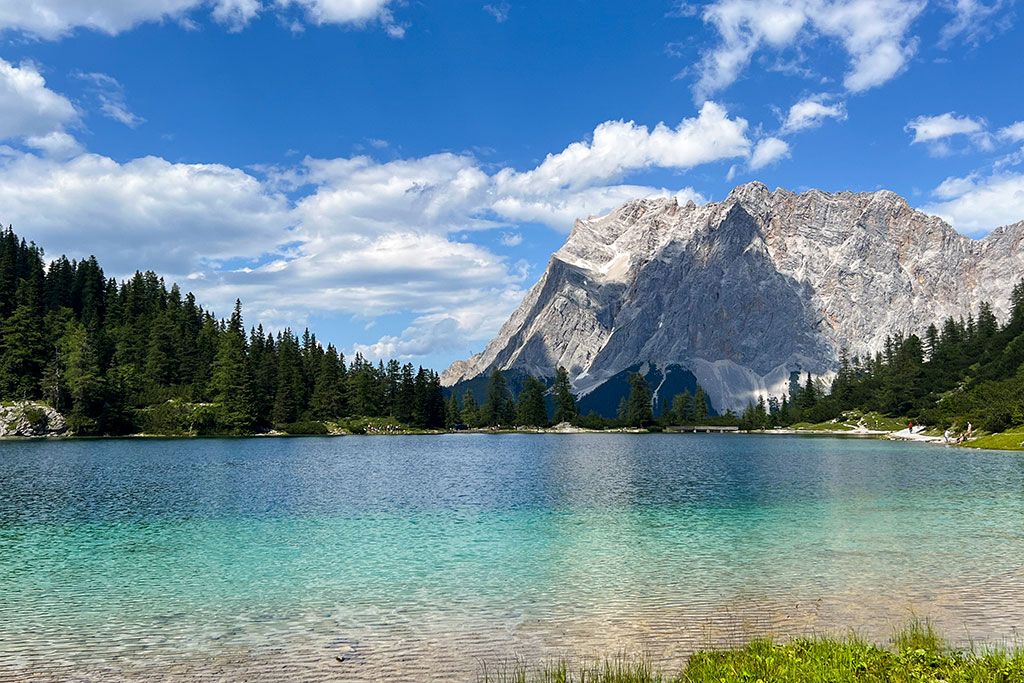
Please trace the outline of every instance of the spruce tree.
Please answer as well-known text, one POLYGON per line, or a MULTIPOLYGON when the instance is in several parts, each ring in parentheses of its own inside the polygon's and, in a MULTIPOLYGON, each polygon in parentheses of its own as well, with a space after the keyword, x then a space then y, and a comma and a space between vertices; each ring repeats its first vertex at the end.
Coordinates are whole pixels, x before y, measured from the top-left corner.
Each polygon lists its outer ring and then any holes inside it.
POLYGON ((255 412, 246 360, 246 341, 241 312, 241 302, 236 300, 235 308, 228 324, 220 337, 217 354, 213 363, 211 381, 211 391, 215 401, 221 405, 225 424, 233 433, 244 433, 251 430, 255 421, 255 412))
POLYGON ((339 359, 337 351, 333 345, 328 345, 326 352, 320 356, 316 373, 316 381, 311 403, 311 409, 314 416, 322 420, 326 419, 337 418, 341 416, 341 395, 339 359))
POLYGON ((458 398, 453 390, 446 404, 445 423, 445 427, 450 430, 455 428, 463 422, 462 412, 459 405, 458 398))
POLYGON ((696 424, 702 424, 709 415, 710 412, 705 391, 701 385, 697 384, 696 386, 694 400, 694 420, 696 424))
POLYGON ((555 406, 554 419, 554 424, 559 424, 563 422, 570 422, 576 418, 578 414, 578 410, 572 393, 567 371, 564 367, 559 366, 556 371, 555 379, 552 391, 555 406))
POLYGON ((465 423, 472 428, 478 428, 484 425, 478 404, 473 394, 471 389, 467 389, 462 398, 462 417, 465 423))
POLYGON ((43 331, 42 311, 38 284, 23 278, 17 290, 18 305, 0 328, 3 352, 0 358, 0 396, 20 398, 37 398, 40 394, 40 382, 47 355, 43 331))
POLYGON ((626 421, 629 426, 638 427, 646 427, 654 422, 651 393, 649 385, 644 376, 639 373, 630 373, 627 377, 630 389, 627 405, 626 421))
POLYGON ((535 427, 547 426, 547 411, 545 401, 546 387, 541 381, 528 374, 524 381, 524 387, 518 398, 517 414, 516 423, 522 426, 535 427))
POLYGON ((673 400, 672 409, 673 417, 680 425, 692 425, 695 420, 694 402, 692 397, 688 390, 684 390, 681 394, 676 394, 673 400))
MULTIPOLYGON (((509 404, 512 400, 504 376, 500 370, 494 369, 489 378, 484 403, 481 408, 481 418, 485 426, 496 426, 502 423, 508 424, 509 414, 509 404)), ((511 415, 514 419, 514 408, 511 415)))

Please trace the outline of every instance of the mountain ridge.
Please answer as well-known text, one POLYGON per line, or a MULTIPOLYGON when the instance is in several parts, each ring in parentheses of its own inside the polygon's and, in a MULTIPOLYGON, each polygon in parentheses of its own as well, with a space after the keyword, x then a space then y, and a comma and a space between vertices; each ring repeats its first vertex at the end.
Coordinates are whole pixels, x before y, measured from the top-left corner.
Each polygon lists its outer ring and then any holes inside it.
POLYGON ((692 371, 720 409, 739 409, 758 394, 781 395, 794 370, 828 376, 836 367, 840 347, 862 357, 880 351, 888 335, 918 333, 950 316, 965 317, 987 300, 999 317, 1006 314, 1009 291, 1024 271, 1024 221, 998 228, 979 240, 964 236, 941 219, 912 208, 905 199, 887 189, 869 193, 774 190, 756 182, 736 187, 722 202, 680 205, 674 198, 634 199, 609 213, 577 221, 565 244, 552 256, 543 275, 483 352, 452 364, 441 377, 447 386, 494 369, 518 368, 540 377, 551 377, 559 364, 567 367, 576 393, 584 395, 621 370, 637 363, 680 364, 692 371))

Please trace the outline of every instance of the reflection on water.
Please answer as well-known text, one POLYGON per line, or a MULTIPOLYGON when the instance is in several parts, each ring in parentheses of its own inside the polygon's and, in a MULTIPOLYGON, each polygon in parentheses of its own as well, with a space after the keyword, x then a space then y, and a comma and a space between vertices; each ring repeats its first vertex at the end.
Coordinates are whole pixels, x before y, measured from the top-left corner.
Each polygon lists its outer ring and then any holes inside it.
POLYGON ((230 680, 471 680, 481 663, 520 654, 531 657, 646 650, 664 665, 679 666, 696 647, 733 643, 758 633, 788 635, 850 628, 880 640, 912 610, 935 617, 951 638, 1014 639, 1024 617, 1024 457, 1005 453, 955 451, 916 444, 808 438, 671 435, 456 435, 325 439, 4 442, 0 450, 0 680, 59 679, 94 680, 205 677, 230 680))

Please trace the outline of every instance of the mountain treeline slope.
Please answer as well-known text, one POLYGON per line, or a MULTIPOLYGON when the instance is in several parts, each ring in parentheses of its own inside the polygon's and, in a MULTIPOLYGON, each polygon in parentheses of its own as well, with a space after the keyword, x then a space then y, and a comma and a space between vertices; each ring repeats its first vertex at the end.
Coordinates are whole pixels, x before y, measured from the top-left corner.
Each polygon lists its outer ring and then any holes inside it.
POLYGON ((245 330, 239 301, 229 318, 221 320, 174 284, 170 288, 152 272, 139 272, 122 283, 106 276, 94 257, 73 262, 62 256, 45 267, 43 250, 17 236, 10 227, 0 233, 0 398, 8 400, 42 400, 67 417, 70 432, 83 435, 113 435, 133 433, 248 434, 276 426, 296 431, 324 429, 313 421, 361 417, 392 417, 402 424, 434 429, 445 425, 445 404, 437 372, 392 360, 373 365, 357 353, 349 364, 333 345, 323 346, 308 329, 300 336, 287 329, 272 335, 259 326, 245 330))

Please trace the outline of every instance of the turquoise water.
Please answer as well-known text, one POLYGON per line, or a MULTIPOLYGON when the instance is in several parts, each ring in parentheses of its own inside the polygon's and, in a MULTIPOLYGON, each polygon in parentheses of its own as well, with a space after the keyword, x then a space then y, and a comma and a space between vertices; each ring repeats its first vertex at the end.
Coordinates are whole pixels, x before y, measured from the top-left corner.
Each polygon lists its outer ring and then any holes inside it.
POLYGON ((182 680, 472 680, 481 665, 518 654, 531 658, 644 650, 665 666, 678 666, 693 648, 733 642, 757 634, 788 635, 851 628, 883 641, 891 626, 914 613, 935 617, 953 638, 1013 641, 1024 622, 1024 456, 852 439, 738 436, 581 434, 209 440, 0 442, 0 680, 182 680))

